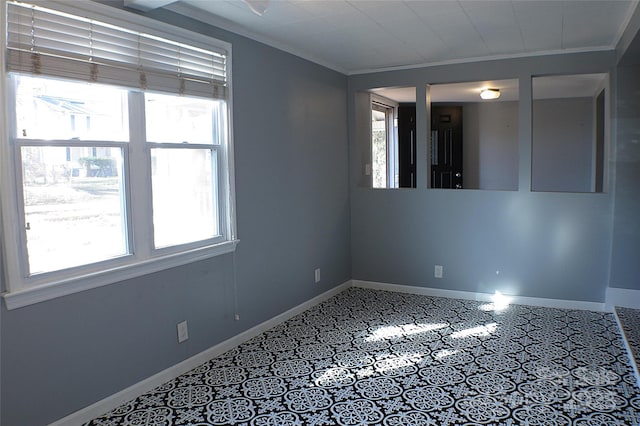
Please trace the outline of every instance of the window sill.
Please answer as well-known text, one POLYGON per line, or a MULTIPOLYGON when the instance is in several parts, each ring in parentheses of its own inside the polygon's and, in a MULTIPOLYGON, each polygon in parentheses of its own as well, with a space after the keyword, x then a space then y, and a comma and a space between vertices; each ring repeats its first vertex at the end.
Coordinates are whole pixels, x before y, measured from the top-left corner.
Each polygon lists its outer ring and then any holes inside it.
POLYGON ((98 272, 75 277, 3 294, 6 306, 8 310, 19 308, 45 301, 137 277, 225 254, 234 252, 240 240, 233 240, 184 252, 161 256, 135 263, 98 272))

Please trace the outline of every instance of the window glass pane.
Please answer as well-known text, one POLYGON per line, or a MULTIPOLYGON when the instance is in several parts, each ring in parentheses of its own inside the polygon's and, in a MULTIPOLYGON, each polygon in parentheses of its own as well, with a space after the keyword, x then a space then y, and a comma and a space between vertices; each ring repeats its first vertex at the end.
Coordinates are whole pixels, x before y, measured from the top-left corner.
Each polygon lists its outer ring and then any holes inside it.
POLYGON ((96 262, 127 254, 126 220, 122 170, 123 154, 121 148, 101 147, 77 147, 26 146, 21 148, 25 216, 28 258, 30 274, 49 272, 96 262))
POLYGON ((17 138, 56 140, 81 140, 128 141, 128 133, 127 92, 110 86, 56 80, 52 79, 23 76, 17 76, 16 104, 17 138))
POLYGON ((145 97, 146 109, 146 129, 147 141, 162 143, 176 143, 217 144, 221 143, 219 136, 220 126, 224 121, 222 116, 225 105, 224 101, 169 95, 154 94, 146 93, 145 97))
POLYGON ((387 188, 387 119, 386 108, 374 105, 372 108, 372 164, 373 188, 387 188))
POLYGON ((209 239, 219 235, 217 193, 216 151, 205 149, 187 149, 155 148, 151 150, 152 174, 153 216, 155 248, 159 248, 209 239))

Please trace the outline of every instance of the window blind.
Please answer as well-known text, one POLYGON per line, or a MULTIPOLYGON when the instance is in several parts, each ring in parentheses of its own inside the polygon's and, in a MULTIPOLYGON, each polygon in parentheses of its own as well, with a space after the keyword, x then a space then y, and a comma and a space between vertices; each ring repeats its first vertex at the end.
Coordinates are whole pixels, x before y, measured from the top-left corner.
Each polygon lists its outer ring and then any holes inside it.
POLYGON ((167 39, 91 19, 25 3, 7 2, 7 67, 9 71, 39 74, 151 90, 224 99, 227 95, 227 53, 221 49, 206 50, 167 39))

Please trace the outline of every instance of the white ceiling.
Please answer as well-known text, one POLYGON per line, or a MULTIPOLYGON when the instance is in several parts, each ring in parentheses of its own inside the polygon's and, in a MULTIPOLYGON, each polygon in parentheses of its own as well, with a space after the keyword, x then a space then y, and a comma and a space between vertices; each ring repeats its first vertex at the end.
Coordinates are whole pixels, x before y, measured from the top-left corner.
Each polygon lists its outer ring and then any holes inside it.
POLYGON ((248 0, 125 0, 148 8, 162 7, 246 36, 293 53, 339 71, 349 74, 392 68, 496 58, 591 50, 613 49, 637 4, 638 0, 581 0, 577 1, 525 0, 459 0, 248 0), (268 7, 262 17, 252 12, 249 7, 251 3, 268 7))

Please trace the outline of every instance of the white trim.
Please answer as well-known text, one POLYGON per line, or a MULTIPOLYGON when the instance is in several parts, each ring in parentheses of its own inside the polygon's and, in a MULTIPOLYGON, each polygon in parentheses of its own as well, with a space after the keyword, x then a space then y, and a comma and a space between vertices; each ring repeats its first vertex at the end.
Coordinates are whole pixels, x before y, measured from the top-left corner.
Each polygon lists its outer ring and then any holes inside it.
POLYGON ((347 281, 262 323, 255 326, 183 361, 108 397, 50 424, 49 426, 69 426, 82 424, 116 408, 125 403, 207 362, 213 358, 233 348, 275 326, 342 292, 351 286, 351 281, 347 281))
POLYGON ((567 49, 558 49, 535 52, 526 52, 515 54, 506 54, 438 61, 407 65, 366 69, 348 70, 339 65, 295 48, 285 43, 276 41, 266 36, 247 29, 231 21, 179 2, 174 2, 162 8, 170 11, 253 40, 317 64, 348 76, 391 71, 396 71, 439 66, 498 60, 525 58, 552 55, 558 55, 604 51, 615 51, 617 43, 612 45, 567 49))
POLYGON ((614 288, 608 287, 606 293, 605 304, 608 310, 613 311, 616 306, 628 308, 640 309, 640 290, 636 290, 619 288, 614 288))
MULTIPOLYGON (((638 0, 634 0, 627 11, 627 13, 619 28, 618 33, 616 36, 614 46, 617 48, 635 13, 636 8, 638 8, 640 3, 638 0)), ((619 59, 620 58, 616 58, 618 63, 619 59)))
POLYGON ((373 92, 374 93, 371 93, 370 101, 371 99, 371 104, 378 104, 384 107, 389 108, 397 108, 399 105, 399 103, 393 100, 373 92))
MULTIPOLYGON (((488 302, 492 302, 494 295, 488 293, 484 293, 442 289, 392 284, 358 280, 352 280, 352 286, 356 287, 374 289, 430 296, 462 299, 488 302)), ((604 303, 555 299, 520 296, 506 295, 512 304, 536 306, 552 308, 571 309, 597 311, 605 311, 604 303)))
POLYGON ((347 73, 348 76, 356 75, 369 74, 383 72, 407 70, 439 66, 463 64, 489 61, 528 58, 533 58, 542 56, 559 55, 564 55, 580 53, 588 53, 605 51, 615 51, 615 45, 613 46, 607 46, 580 48, 552 50, 533 52, 528 52, 513 54, 492 55, 479 57, 473 57, 456 59, 408 65, 369 69, 354 70, 347 73))
MULTIPOLYGON (((4 198, 9 196, 14 197, 16 185, 13 152, 9 145, 9 137, 15 135, 9 135, 9 123, 13 121, 14 110, 8 106, 12 103, 8 95, 14 91, 9 91, 6 69, 5 53, 3 50, 0 60, 0 102, 2 106, 0 113, 0 194, 2 198, 0 205, 2 222, 0 227, 2 235, 1 244, 5 272, 2 278, 4 280, 2 290, 9 291, 14 289, 13 284, 16 280, 16 273, 20 266, 11 268, 8 265, 20 265, 21 259, 18 252, 22 246, 18 236, 17 227, 12 225, 17 223, 16 204, 9 202, 4 198), (5 226, 5 223, 11 223, 12 226, 5 226), (8 193, 7 189, 12 192, 8 193)), ((7 26, 6 19, 3 13, 0 36, 0 45, 4 47, 7 41, 7 26)), ((6 0, 0 0, 1 10, 6 11, 6 0)))
POLYGON ((179 2, 175 2, 162 8, 170 11, 195 20, 250 39, 314 63, 345 75, 349 75, 348 71, 340 66, 310 54, 294 48, 286 44, 248 30, 231 21, 203 11, 192 6, 179 2))
POLYGON ((128 265, 112 268, 94 273, 77 276, 25 289, 3 294, 7 309, 10 310, 87 290, 133 278, 194 262, 233 252, 240 240, 233 240, 184 252, 155 257, 128 265))
POLYGON ((166 5, 174 2, 176 0, 124 0, 124 6, 135 9, 145 12, 158 8, 166 6, 166 5))

